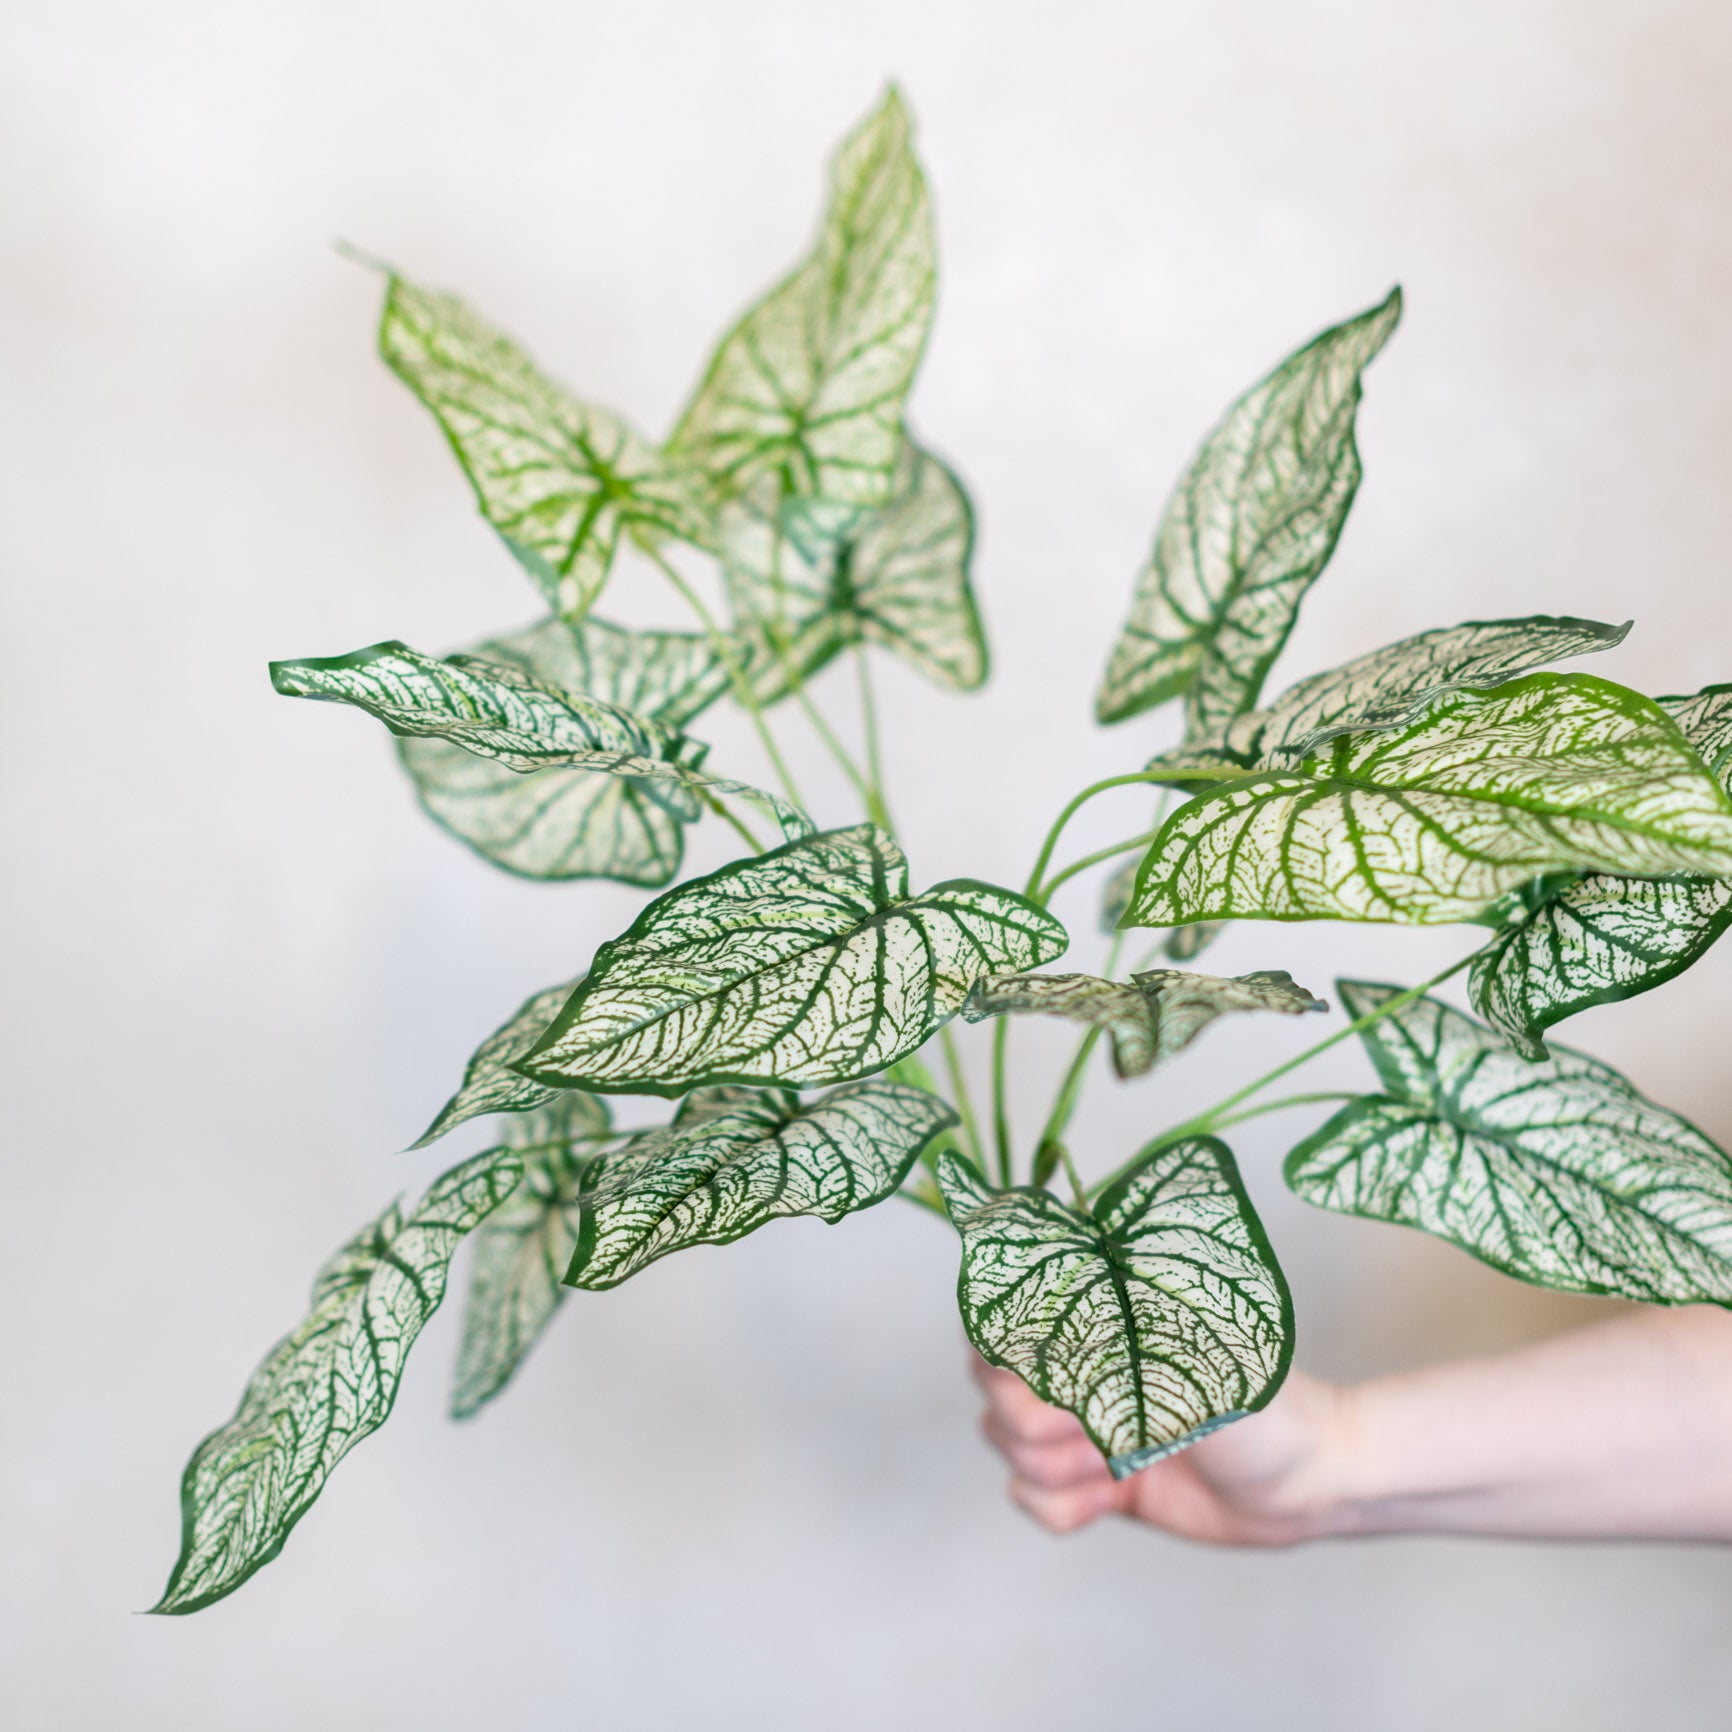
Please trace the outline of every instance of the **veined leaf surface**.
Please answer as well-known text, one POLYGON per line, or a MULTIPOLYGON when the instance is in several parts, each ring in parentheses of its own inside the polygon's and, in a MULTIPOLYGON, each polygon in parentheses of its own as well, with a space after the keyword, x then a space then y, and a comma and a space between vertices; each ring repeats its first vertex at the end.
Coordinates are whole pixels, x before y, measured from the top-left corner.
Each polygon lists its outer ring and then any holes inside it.
POLYGON ((891 837, 871 824, 815 835, 674 888, 653 902, 624 935, 600 947, 586 979, 519 1068, 534 1080, 603 1091, 675 1095, 709 1082, 818 1085, 854 1080, 913 1052, 959 1009, 973 983, 984 974, 1051 961, 1066 947, 1065 931, 1053 917, 1020 895, 971 880, 952 880, 911 898, 905 858, 891 837))
POLYGON ((1323 918, 1433 923, 1472 919, 1504 894, 1545 873, 1587 869, 1649 875, 1732 872, 1732 803, 1664 712, 1640 695, 1591 676, 1536 674, 1490 691, 1446 693, 1397 728, 1336 738, 1297 772, 1238 781, 1179 808, 1146 855, 1125 925, 1164 926, 1228 917, 1323 918))
POLYGON ((520 349, 452 296, 424 291, 392 273, 378 341, 385 361, 436 416, 475 491, 480 508, 538 583, 552 609, 570 618, 582 617, 604 581, 623 530, 653 537, 669 535, 704 545, 710 540, 707 513, 680 472, 611 413, 584 404, 544 377, 520 349))
MULTIPOLYGON (((398 749, 424 807, 439 824, 497 866, 526 877, 548 880, 600 877, 657 888, 676 875, 683 853, 683 825, 664 798, 653 798, 630 777, 557 768, 520 772, 446 739, 410 736, 399 738, 398 749)), ((708 638, 698 634, 624 630, 591 617, 574 624, 558 617, 515 635, 481 644, 464 660, 503 666, 563 694, 580 694, 675 731, 728 687, 727 673, 708 638)))
POLYGON ((753 655, 753 684, 764 702, 788 691, 787 661, 805 679, 851 643, 864 641, 885 647, 943 686, 969 691, 983 684, 989 667, 986 643, 969 578, 973 541, 973 513, 959 481, 938 459, 905 440, 894 499, 832 537, 810 539, 803 548, 790 538, 772 497, 739 501, 722 511, 719 534, 733 612, 747 633, 777 633, 785 655, 766 648, 753 655))
MULTIPOLYGON (((527 999, 514 1014, 479 1046, 469 1061, 459 1087, 412 1148, 423 1148, 464 1122, 485 1114, 526 1112, 548 1105, 561 1091, 525 1078, 512 1066, 527 1054, 546 1031, 558 1010, 582 980, 576 979, 541 991, 527 999)), ((606 1129, 606 1109, 594 1096, 574 1094, 573 1098, 592 1102, 600 1116, 594 1128, 606 1129)))
POLYGON ((598 1157, 611 1120, 601 1098, 569 1090, 544 1108, 507 1121, 505 1139, 523 1160, 523 1177, 515 1193, 475 1231, 451 1411, 454 1418, 468 1418, 501 1391, 551 1320, 566 1292, 561 1281, 577 1242, 579 1190, 584 1172, 598 1157))
MULTIPOLYGON (((1454 1243, 1502 1271, 1541 1286, 1661 1303, 1732 1302, 1732 1160, 1690 1123, 1647 1100, 1616 1072, 1586 1055, 1560 1050, 1542 1064, 1525 1061, 1491 1030, 1433 999, 1422 998, 1361 1032, 1387 1094, 1354 1101, 1290 1153, 1284 1173, 1299 1196, 1324 1208, 1412 1226, 1454 1243)), ((1397 987, 1341 981, 1343 1006, 1357 1019, 1398 994, 1397 987)))
POLYGON ((565 1280, 583 1288, 610 1288, 662 1256, 693 1245, 730 1243, 776 1218, 811 1214, 831 1223, 883 1200, 899 1188, 924 1145, 957 1116, 928 1092, 875 1078, 841 1087, 804 1106, 792 1092, 731 1087, 698 1090, 685 1101, 670 1128, 640 1134, 593 1165, 584 1178, 579 1235, 565 1280))
POLYGON ((183 1548, 156 1612, 193 1612, 231 1593, 276 1554, 346 1453, 385 1421, 393 1404, 409 1349, 443 1297, 450 1260, 460 1239, 508 1196, 520 1177, 520 1158, 509 1149, 494 1149, 463 1163, 438 1179, 407 1217, 395 1204, 364 1229, 319 1272, 306 1319, 274 1348, 249 1384, 234 1418, 198 1445, 182 1481, 183 1548))
POLYGON ((815 250, 790 277, 747 312, 723 341, 667 446, 670 458, 702 472, 720 499, 745 494, 760 476, 774 477, 782 495, 814 496, 843 507, 878 507, 890 498, 901 438, 903 406, 930 324, 935 280, 935 247, 926 187, 911 147, 909 117, 893 89, 842 147, 833 166, 830 202, 815 250))
POLYGON ((697 818, 703 793, 741 795, 770 809, 787 837, 812 833, 806 814, 762 789, 698 770, 708 748, 664 725, 579 693, 554 691, 512 668, 462 657, 441 661, 392 640, 339 657, 271 663, 273 686, 285 695, 353 704, 378 718, 396 735, 441 738, 522 774, 556 767, 628 778, 640 786, 643 795, 685 822, 697 818))
POLYGON ((1168 969, 1136 972, 1128 985, 1084 974, 1012 974, 987 976, 977 983, 962 1012, 972 1022, 997 1014, 1027 1012, 1060 1016, 1103 1029, 1110 1039, 1115 1073, 1121 1078, 1138 1077, 1186 1046, 1213 1018, 1231 1011, 1271 1010, 1288 1014, 1327 1010, 1327 1005, 1296 984, 1285 971, 1263 971, 1229 979, 1168 969))
MULTIPOLYGON (((1580 1010, 1638 995, 1676 976, 1702 957, 1732 922, 1732 886, 1717 878, 1641 879, 1594 873, 1568 881, 1541 880, 1518 891, 1520 914, 1476 956, 1469 976, 1474 1006, 1528 1059, 1545 1058, 1544 1030, 1580 1010)), ((1732 782, 1732 687, 1721 686, 1691 696, 1658 699, 1724 786, 1732 782)))
POLYGON ((1212 1138, 1194 1138, 1151 1150, 1084 1213, 1035 1188, 993 1192, 970 1166, 951 1154, 940 1161, 940 1185, 964 1245, 958 1299, 969 1340, 989 1363, 1016 1371, 1043 1400, 1073 1412, 1120 1479, 1268 1402, 1286 1374, 1292 1345, 1292 1308, 1287 1286, 1225 1145, 1212 1138))
POLYGON ((1120 721, 1179 694, 1186 694, 1187 734, 1199 734, 1253 707, 1265 676, 1291 631, 1302 598, 1333 552, 1362 473, 1353 433, 1362 371, 1387 341, 1401 313, 1400 291, 1395 289, 1381 305, 1316 337, 1237 402, 1205 443, 1169 503, 1095 703, 1099 721, 1120 721))

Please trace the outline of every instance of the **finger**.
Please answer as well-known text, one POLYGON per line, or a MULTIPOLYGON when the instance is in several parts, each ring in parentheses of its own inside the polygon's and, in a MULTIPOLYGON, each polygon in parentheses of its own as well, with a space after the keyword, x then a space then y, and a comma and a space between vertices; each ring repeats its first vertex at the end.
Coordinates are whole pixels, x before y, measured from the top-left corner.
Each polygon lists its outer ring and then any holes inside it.
POLYGON ((1030 1441, 1054 1441, 1082 1434, 1080 1426, 1072 1414, 1041 1401, 1015 1374, 988 1369, 989 1381, 984 1376, 980 1380, 987 1397, 989 1414, 997 1420, 1005 1433, 1030 1441))
POLYGON ((1053 1445, 1012 1444, 1000 1446, 1019 1480, 1043 1490, 1064 1490, 1091 1484, 1112 1485, 1111 1475, 1100 1453, 1085 1436, 1053 1445))
POLYGON ((1045 1528, 1059 1534, 1073 1532, 1117 1508, 1117 1486, 1112 1482, 1055 1490, 1033 1486, 1019 1479, 1012 1482, 1009 1492, 1012 1500, 1045 1528))

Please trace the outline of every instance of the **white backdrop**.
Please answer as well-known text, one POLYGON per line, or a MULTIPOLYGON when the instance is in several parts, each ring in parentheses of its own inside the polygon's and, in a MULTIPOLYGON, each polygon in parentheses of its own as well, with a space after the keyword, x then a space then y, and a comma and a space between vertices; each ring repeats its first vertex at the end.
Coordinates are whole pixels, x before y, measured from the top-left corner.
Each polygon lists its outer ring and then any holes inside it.
MULTIPOLYGON (((1661 692, 1732 678, 1724 551, 1732 537, 1731 18, 1703 4, 816 4, 214 4, 14 0, 0 24, 0 368, 4 558, 6 1182, 0 1217, 0 1718, 17 1729, 386 1727, 1029 1728, 1105 1722, 1358 1729, 1723 1727, 1732 1562, 1722 1551, 1394 1541, 1267 1555, 1213 1554, 1117 1525, 1054 1542, 1005 1506, 964 1379, 947 1230, 898 1204, 832 1229, 801 1222, 664 1263, 613 1295, 575 1298, 515 1389, 468 1427, 443 1420, 456 1307, 424 1336, 393 1422, 348 1461, 280 1558, 230 1602, 184 1622, 142 1619, 175 1553, 179 1469, 301 1306, 313 1268, 358 1222, 482 1137, 402 1156, 477 1039, 528 990, 570 974, 638 905, 623 889, 532 886, 493 874, 418 816, 377 729, 356 715, 274 699, 263 664, 399 636, 435 649, 530 620, 535 600, 476 515, 435 427, 370 353, 378 283, 332 253, 339 235, 465 294, 587 395, 665 431, 712 337, 806 245, 828 150, 893 74, 916 109, 941 223, 943 302, 915 405, 919 429, 971 482, 982 520, 977 574, 998 659, 988 694, 961 701, 883 667, 893 789, 918 883, 962 872, 1019 882, 1050 815, 1084 781, 1138 764, 1170 723, 1093 730, 1087 703, 1167 486, 1226 402, 1301 339, 1404 282, 1408 318, 1367 379, 1363 494, 1278 678, 1454 620, 1548 610, 1639 623, 1597 671, 1661 692)), ((1526 1291, 1417 1236, 1310 1214, 1279 1190, 1277 1161, 1300 1121, 1247 1124, 1237 1148, 1296 1287, 1304 1364, 1343 1377, 1533 1338, 1603 1309, 1526 1291)), ((1571 1035, 1719 1137, 1732 1139, 1723 1047, 1732 976, 1724 954, 1658 995, 1581 1017, 1571 1035)), ((1168 1079, 1094 1095, 1076 1144, 1099 1169, 1317 1028, 1215 1029, 1168 1079)), ((1461 951, 1463 935, 1241 925, 1215 952, 1222 972, 1284 966, 1321 991, 1337 971, 1412 981, 1461 951)), ((1019 1029, 1017 1099, 1030 1119, 1068 1039, 1019 1029)), ((1077 844, 1131 833, 1148 803, 1133 793, 1093 808, 1077 844)), ((1088 880, 1062 900, 1081 967, 1098 955, 1088 880)), ((714 763, 761 773, 745 730, 713 716, 714 763)), ((851 820, 845 788, 804 752, 822 819, 851 820)), ((648 619, 648 587, 626 572, 608 606, 648 619)))

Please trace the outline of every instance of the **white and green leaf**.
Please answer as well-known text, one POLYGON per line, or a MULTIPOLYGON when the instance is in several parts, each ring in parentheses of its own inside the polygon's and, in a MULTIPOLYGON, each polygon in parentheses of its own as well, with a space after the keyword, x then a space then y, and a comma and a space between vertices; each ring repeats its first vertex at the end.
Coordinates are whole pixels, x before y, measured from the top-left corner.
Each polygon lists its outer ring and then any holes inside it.
MULTIPOLYGON (((683 853, 683 822, 667 805, 630 777, 557 768, 521 772, 442 737, 401 737, 397 746, 424 808, 438 823, 496 866, 539 881, 598 877, 658 888, 676 875, 683 853)), ((728 674, 709 639, 701 634, 624 630, 591 617, 575 623, 554 617, 525 632, 480 644, 464 660, 502 666, 567 696, 579 694, 676 731, 727 688, 728 674)))
POLYGON ((452 296, 421 290, 396 273, 391 274, 378 341, 385 361, 436 416, 475 492, 481 511, 539 584, 551 608, 571 619, 584 615, 605 580, 623 532, 654 540, 668 535, 706 546, 710 539, 708 512, 685 475, 611 413, 581 402, 540 373, 523 351, 452 296))
POLYGON ((1362 474, 1353 430, 1363 370, 1388 339, 1401 313, 1400 291, 1395 289, 1381 305, 1316 337, 1238 401, 1206 441, 1168 504, 1095 703, 1098 720, 1115 722, 1185 694, 1188 736, 1222 725, 1254 705, 1264 678, 1292 629, 1302 597, 1332 554, 1362 474))
POLYGON ((957 1116, 929 1092, 876 1078, 850 1084, 803 1105, 791 1091, 730 1087, 699 1090, 686 1100, 670 1127, 640 1134, 591 1165, 584 1178, 578 1236, 566 1279, 571 1286, 610 1288, 659 1258, 694 1245, 729 1243, 778 1218, 810 1214, 831 1223, 888 1198, 900 1187, 923 1147, 957 1116))
MULTIPOLYGON (((1732 1159, 1685 1119, 1644 1098, 1618 1073, 1588 1056, 1561 1049, 1539 1064, 1524 1059, 1493 1031, 1432 998, 1413 1001, 1361 1032, 1387 1093, 1354 1101, 1290 1153, 1284 1174, 1297 1195, 1321 1207, 1418 1228, 1457 1245, 1493 1267, 1539 1286, 1660 1303, 1732 1302, 1732 1159)), ((1339 981, 1343 1006, 1356 1018, 1372 1013, 1400 992, 1394 986, 1339 981)))
POLYGON ((968 1164, 952 1155, 940 1161, 940 1184, 963 1245, 958 1299, 969 1340, 989 1363, 1016 1371, 1043 1400, 1074 1413, 1120 1479, 1268 1403, 1286 1374, 1292 1349, 1292 1308, 1288 1288, 1226 1146, 1211 1137, 1152 1147, 1084 1213, 1037 1189, 990 1190, 968 1164))
POLYGON ((667 447, 670 458, 701 473, 718 499, 744 496, 762 476, 774 478, 780 497, 812 497, 843 509, 883 506, 892 495, 902 433, 903 405, 924 345, 932 313, 935 279, 935 244, 926 186, 911 146, 910 117, 893 89, 843 145, 833 165, 829 206, 814 251, 788 278, 747 312, 723 340, 667 447))
POLYGON ((528 1112, 506 1123, 505 1140, 522 1158, 524 1176, 510 1198, 475 1231, 451 1409, 454 1419, 470 1417, 502 1390, 552 1319, 566 1292, 561 1282, 577 1242, 580 1188, 585 1170, 599 1157, 610 1128, 610 1114, 601 1098, 569 1090, 540 1111, 528 1112))
POLYGON ((665 725, 580 693, 556 691, 511 667, 465 657, 438 660, 390 640, 340 657, 272 663, 272 684, 281 694, 351 704, 373 715, 397 735, 442 739, 522 774, 557 768, 623 777, 639 785, 642 795, 686 823, 698 817, 705 797, 733 793, 769 808, 787 837, 811 834, 812 822, 799 809, 756 787, 699 770, 708 748, 665 725))
POLYGON ((1021 895, 972 880, 952 880, 910 897, 905 859, 891 836, 869 824, 809 837, 674 888, 649 905, 625 934, 601 947, 585 980, 519 1068, 534 1080, 607 1092, 678 1094, 705 1083, 829 1085, 868 1075, 913 1052, 960 1008, 976 979, 1056 959, 1068 941, 1054 917, 1021 895))
POLYGON ((252 1378, 234 1418, 199 1444, 182 1478, 182 1549, 156 1613, 193 1612, 228 1595, 277 1554, 345 1454, 389 1417, 410 1348, 443 1297, 451 1258, 461 1238, 504 1201, 519 1181, 522 1163, 514 1150, 494 1149, 465 1162, 438 1179, 408 1215, 395 1203, 332 1258, 315 1280, 310 1310, 302 1323, 275 1347, 252 1378))
POLYGON ((1248 777, 1205 795, 1175 812, 1145 857, 1125 925, 1165 926, 1233 917, 1318 918, 1434 923, 1474 919, 1501 897, 1547 872, 1594 870, 1640 875, 1732 872, 1732 803, 1671 719, 1647 698, 1591 676, 1536 674, 1483 693, 1463 690, 1437 698, 1399 727, 1336 738, 1295 772, 1248 777))

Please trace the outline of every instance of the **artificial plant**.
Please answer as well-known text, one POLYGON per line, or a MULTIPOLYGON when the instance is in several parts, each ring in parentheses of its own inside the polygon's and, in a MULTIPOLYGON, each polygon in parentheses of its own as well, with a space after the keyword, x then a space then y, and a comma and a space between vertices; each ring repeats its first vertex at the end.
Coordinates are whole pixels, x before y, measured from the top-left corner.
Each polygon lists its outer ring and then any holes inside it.
POLYGON ((1326 1047, 1359 1033, 1377 1070, 1378 1091, 1347 1102, 1291 1151, 1286 1180, 1300 1197, 1433 1233, 1521 1279, 1571 1291, 1732 1304, 1732 1161, 1680 1116, 1646 1100, 1609 1067, 1550 1042, 1550 1029, 1580 1009, 1649 990, 1699 958, 1732 919, 1732 686, 1656 701, 1588 674, 1535 670, 1613 646, 1627 628, 1542 616, 1443 626, 1302 680, 1265 704, 1264 682, 1339 537, 1362 474, 1354 436, 1362 376, 1400 316, 1399 293, 1309 342, 1226 412, 1169 500, 1095 704, 1103 724, 1173 701, 1184 706, 1180 746, 1084 790, 1057 817, 1020 891, 969 878, 915 890, 884 799, 869 657, 877 651, 959 692, 987 676, 986 646, 971 586, 972 509, 957 477, 906 426, 905 403, 928 334, 935 284, 934 229, 907 115, 893 91, 847 140, 811 255, 726 333, 671 435, 659 445, 569 393, 459 301, 388 271, 379 346, 386 362, 434 414, 493 529, 539 591, 545 617, 456 656, 386 642, 332 659, 285 661, 272 669, 276 690, 372 714, 395 735, 421 803, 439 825, 500 868, 538 880, 606 878, 659 892, 574 978, 562 978, 517 1008, 480 1045, 421 1143, 493 1114, 497 1142, 438 1179, 412 1208, 392 1204, 318 1274, 307 1318, 269 1354, 237 1412, 198 1447, 183 1478, 183 1545, 158 1611, 194 1611, 230 1593, 279 1550, 342 1457, 391 1410, 408 1351, 446 1289, 453 1253, 474 1238, 453 1410, 466 1415, 498 1395, 553 1316, 567 1290, 609 1288, 689 1245, 726 1243, 790 1214, 834 1220, 899 1195, 954 1224, 961 1240, 960 1309, 970 1339, 1076 1415, 1121 1476, 1265 1405, 1291 1357, 1293 1307, 1273 1250, 1220 1136, 1238 1119, 1296 1101, 1254 1098, 1326 1047), (1225 979, 1171 965, 1119 968, 1125 934, 1155 928, 1166 965, 1194 960, 1224 920, 1333 919, 1477 927, 1484 941, 1434 980, 1412 987, 1341 981, 1336 993, 1351 1020, 1091 1181, 1071 1158, 1066 1132, 1090 1058, 1102 1040, 1125 1087, 1227 1014, 1319 1014, 1328 1008, 1281 971, 1225 979), (1075 1058, 1040 1131, 1019 1141, 1006 1113, 1005 1040, 1022 1014, 1057 1016, 1081 1025, 1075 1058), (1068 936, 1048 904, 1060 883, 1117 857, 1127 864, 1102 888, 1116 935, 1103 976, 1052 972, 1068 936), (1053 865, 1067 820, 1086 800, 1123 785, 1152 784, 1171 806, 1146 835, 1053 865), (796 710, 816 730, 859 797, 858 821, 823 830, 808 814, 775 735, 796 710), (691 631, 635 631, 596 613, 623 543, 632 545, 692 607, 691 631), (757 729, 772 787, 716 774, 688 728, 709 705, 737 704, 757 729), (863 699, 864 764, 845 748, 812 689, 825 664, 849 654, 863 699), (736 832, 742 852, 718 871, 680 879, 686 832, 713 814, 736 832), (991 1021, 993 1095, 977 1110, 956 1048, 954 1021, 991 1021), (666 1097, 665 1123, 617 1128, 609 1096, 666 1097), (716 617, 680 562, 707 557, 721 568, 727 613, 716 617), (1464 969, 1478 1021, 1428 995, 1464 969))

